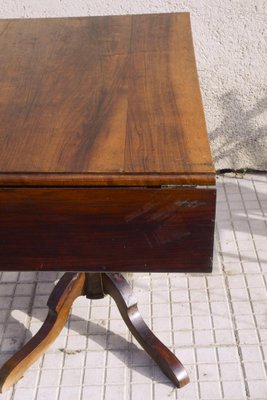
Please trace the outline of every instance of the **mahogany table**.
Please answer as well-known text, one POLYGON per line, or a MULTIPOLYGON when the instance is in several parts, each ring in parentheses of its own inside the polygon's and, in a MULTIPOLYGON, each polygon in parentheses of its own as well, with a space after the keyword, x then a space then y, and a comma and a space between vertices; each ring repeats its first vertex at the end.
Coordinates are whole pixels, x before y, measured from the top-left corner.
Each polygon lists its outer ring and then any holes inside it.
POLYGON ((64 326, 74 299, 81 295, 96 299, 108 294, 112 296, 131 332, 175 385, 181 387, 189 381, 183 365, 156 337, 144 322, 138 311, 135 298, 120 272, 211 272, 215 207, 215 176, 208 141, 197 75, 188 13, 21 20, 0 20, 0 254, 1 270, 67 271, 56 286, 48 301, 49 312, 47 318, 39 332, 0 369, 0 384, 2 391, 14 384, 34 361, 42 355, 64 326))

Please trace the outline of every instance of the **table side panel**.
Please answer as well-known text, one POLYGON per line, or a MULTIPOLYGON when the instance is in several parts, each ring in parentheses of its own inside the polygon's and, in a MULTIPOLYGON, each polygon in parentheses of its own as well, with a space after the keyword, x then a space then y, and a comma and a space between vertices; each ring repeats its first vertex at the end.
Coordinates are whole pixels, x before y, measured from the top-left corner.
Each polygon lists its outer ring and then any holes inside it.
POLYGON ((1 188, 0 193, 0 270, 51 270, 74 271, 134 271, 146 272, 150 271, 175 272, 210 272, 212 267, 212 260, 216 189, 184 188, 174 189, 162 188, 1 188))

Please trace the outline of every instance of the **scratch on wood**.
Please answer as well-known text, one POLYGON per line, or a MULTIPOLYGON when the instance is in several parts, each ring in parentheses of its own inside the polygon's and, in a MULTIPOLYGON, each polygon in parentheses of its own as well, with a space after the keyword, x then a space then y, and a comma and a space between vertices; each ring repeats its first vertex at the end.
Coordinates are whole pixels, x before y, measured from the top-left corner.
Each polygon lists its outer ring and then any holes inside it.
POLYGON ((192 200, 186 200, 182 201, 177 201, 175 204, 180 207, 185 208, 195 208, 200 207, 206 205, 206 202, 196 200, 190 201, 192 200))
POLYGON ((132 222, 138 218, 148 219, 150 221, 155 221, 162 222, 170 217, 173 213, 177 211, 177 208, 196 208, 205 206, 207 204, 205 201, 193 200, 180 200, 168 205, 164 204, 164 206, 157 202, 152 202, 126 216, 125 219, 126 223, 132 222))
POLYGON ((159 203, 157 202, 150 202, 149 204, 145 205, 140 209, 133 212, 125 217, 125 220, 127 223, 132 221, 137 218, 143 216, 157 207, 159 203))
POLYGON ((166 237, 161 230, 159 230, 149 234, 147 233, 143 234, 146 241, 151 249, 156 248, 169 243, 176 242, 177 242, 191 235, 191 232, 188 231, 184 232, 177 232, 169 233, 166 237))

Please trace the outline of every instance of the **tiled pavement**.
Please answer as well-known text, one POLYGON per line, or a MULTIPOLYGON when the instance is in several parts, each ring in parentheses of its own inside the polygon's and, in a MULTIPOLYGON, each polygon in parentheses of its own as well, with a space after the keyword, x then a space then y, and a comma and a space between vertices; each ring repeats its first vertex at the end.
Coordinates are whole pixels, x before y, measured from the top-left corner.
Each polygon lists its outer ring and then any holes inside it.
MULTIPOLYGON (((139 301, 139 310, 158 337, 175 352, 187 368, 192 382, 182 389, 176 391, 129 333, 120 316, 116 307, 110 297, 91 302, 82 297, 75 301, 68 324, 49 351, 31 368, 12 390, 0 395, 0 400, 129 400, 150 399, 161 400, 178 399, 195 400, 244 399, 267 400, 267 175, 254 174, 236 177, 232 176, 219 177, 217 181, 218 194, 214 270, 212 274, 135 274, 129 277, 139 301)), ((28 338, 38 330, 47 313, 46 300, 58 276, 54 273, 13 273, 2 272, 0 284, 0 325, 1 351, 0 364, 28 338)))

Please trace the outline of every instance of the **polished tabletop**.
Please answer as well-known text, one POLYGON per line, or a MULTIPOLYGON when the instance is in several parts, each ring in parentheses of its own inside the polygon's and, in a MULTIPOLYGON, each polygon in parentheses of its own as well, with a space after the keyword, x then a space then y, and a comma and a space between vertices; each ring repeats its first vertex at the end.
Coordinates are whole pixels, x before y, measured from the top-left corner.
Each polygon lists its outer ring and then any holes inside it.
POLYGON ((137 15, 45 19, 0 20, 0 186, 10 185, 101 186, 157 186, 163 184, 191 184, 214 185, 214 168, 212 163, 201 100, 188 13, 137 15))

